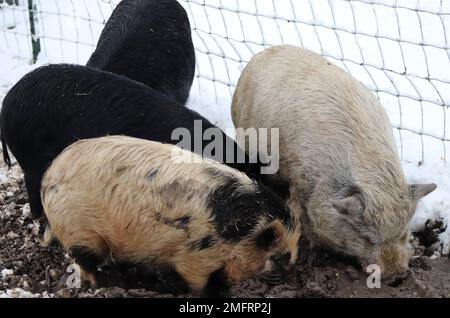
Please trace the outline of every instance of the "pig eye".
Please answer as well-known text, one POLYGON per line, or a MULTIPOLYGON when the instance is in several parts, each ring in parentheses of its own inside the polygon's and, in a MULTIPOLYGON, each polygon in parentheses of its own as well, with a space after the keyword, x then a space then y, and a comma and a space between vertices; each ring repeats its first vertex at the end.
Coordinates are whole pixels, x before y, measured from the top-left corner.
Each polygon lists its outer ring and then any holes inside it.
POLYGON ((266 250, 270 248, 275 244, 277 239, 277 235, 275 230, 273 227, 269 227, 257 235, 256 240, 256 246, 261 249, 266 250))
POLYGON ((289 252, 288 252, 284 254, 271 255, 270 260, 281 263, 287 263, 289 262, 291 257, 291 253, 289 252))

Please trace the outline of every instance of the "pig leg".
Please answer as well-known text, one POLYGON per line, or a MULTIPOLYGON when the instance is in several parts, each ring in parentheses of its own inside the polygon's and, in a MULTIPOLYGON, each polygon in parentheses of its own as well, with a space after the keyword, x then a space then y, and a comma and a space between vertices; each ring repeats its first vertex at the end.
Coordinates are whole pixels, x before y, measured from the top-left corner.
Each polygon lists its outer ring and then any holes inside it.
POLYGON ((33 218, 38 218, 43 214, 43 209, 40 197, 40 191, 42 175, 38 176, 25 172, 25 176, 24 179, 28 195, 28 200, 30 204, 30 208, 31 214, 33 218))
POLYGON ((89 248, 77 246, 78 247, 70 247, 69 253, 74 259, 76 264, 80 265, 81 271, 81 280, 88 281, 91 287, 97 287, 97 281, 96 276, 97 268, 104 260, 103 256, 102 258, 99 254, 93 251, 89 248))
POLYGON ((202 291, 202 296, 210 298, 225 298, 229 296, 229 290, 230 286, 228 281, 228 277, 224 268, 222 268, 212 273, 211 273, 205 286, 202 291))
POLYGON ((178 295, 186 294, 191 290, 188 284, 172 266, 164 265, 166 266, 151 264, 141 264, 137 266, 138 272, 138 276, 145 284, 144 288, 155 291, 159 293, 168 293, 178 295))

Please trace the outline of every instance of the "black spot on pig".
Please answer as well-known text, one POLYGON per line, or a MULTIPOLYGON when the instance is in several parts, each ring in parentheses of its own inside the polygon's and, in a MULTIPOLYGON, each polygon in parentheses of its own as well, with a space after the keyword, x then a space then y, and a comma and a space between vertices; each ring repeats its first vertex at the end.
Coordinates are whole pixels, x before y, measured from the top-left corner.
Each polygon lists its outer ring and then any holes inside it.
POLYGON ((212 235, 208 235, 199 240, 191 242, 189 245, 190 248, 193 249, 201 250, 206 249, 213 246, 217 241, 212 235))
POLYGON ((165 217, 160 213, 155 213, 155 218, 157 221, 169 226, 175 227, 177 229, 183 230, 187 231, 191 218, 190 216, 186 215, 182 217, 176 219, 172 219, 165 217))
POLYGON ((274 228, 268 228, 258 235, 256 239, 256 243, 257 247, 262 249, 264 250, 268 250, 273 244, 276 239, 276 233, 274 228))
POLYGON ((187 215, 180 218, 176 219, 171 222, 175 227, 175 228, 180 229, 187 230, 189 225, 190 220, 191 220, 190 216, 187 215))
POLYGON ((262 214, 268 217, 269 220, 279 219, 289 229, 292 225, 292 219, 285 212, 288 208, 284 200, 283 200, 265 185, 255 182, 246 188, 236 179, 230 177, 222 185, 209 194, 209 203, 213 213, 215 224, 219 233, 225 240, 236 241, 249 234, 254 228, 262 214))

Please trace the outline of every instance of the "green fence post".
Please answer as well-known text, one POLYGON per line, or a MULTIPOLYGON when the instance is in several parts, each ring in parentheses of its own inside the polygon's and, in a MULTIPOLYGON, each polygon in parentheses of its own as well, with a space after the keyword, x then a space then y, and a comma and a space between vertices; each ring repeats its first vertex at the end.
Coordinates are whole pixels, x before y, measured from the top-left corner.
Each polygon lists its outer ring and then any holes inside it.
POLYGON ((36 11, 36 6, 33 2, 33 0, 28 0, 28 10, 29 14, 30 30, 31 35, 32 53, 32 63, 36 63, 39 54, 41 50, 40 40, 37 35, 36 33, 36 29, 35 25, 36 21, 35 15, 36 11))

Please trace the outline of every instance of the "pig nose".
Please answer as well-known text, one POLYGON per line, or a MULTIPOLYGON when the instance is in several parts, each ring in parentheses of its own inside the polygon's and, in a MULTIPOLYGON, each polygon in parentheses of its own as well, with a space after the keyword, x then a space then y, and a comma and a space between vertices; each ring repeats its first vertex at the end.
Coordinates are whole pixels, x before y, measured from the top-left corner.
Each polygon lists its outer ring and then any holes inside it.
POLYGON ((273 285, 278 284, 289 281, 293 275, 294 271, 294 264, 291 264, 290 260, 291 258, 291 252, 286 252, 288 253, 272 255, 270 258, 272 265, 272 270, 262 273, 260 279, 269 284, 273 285))
POLYGON ((278 255, 273 257, 272 260, 273 261, 275 270, 279 272, 282 278, 282 281, 285 282, 290 281, 294 276, 295 270, 295 264, 291 263, 291 254, 292 253, 288 252, 287 253, 278 255))
POLYGON ((268 272, 263 273, 260 277, 261 280, 266 283, 271 285, 275 285, 292 281, 294 280, 295 276, 294 266, 289 266, 289 269, 283 271, 275 270, 268 272))
POLYGON ((402 271, 384 276, 382 279, 385 284, 392 287, 396 287, 403 283, 411 274, 411 271, 408 269, 402 271))

